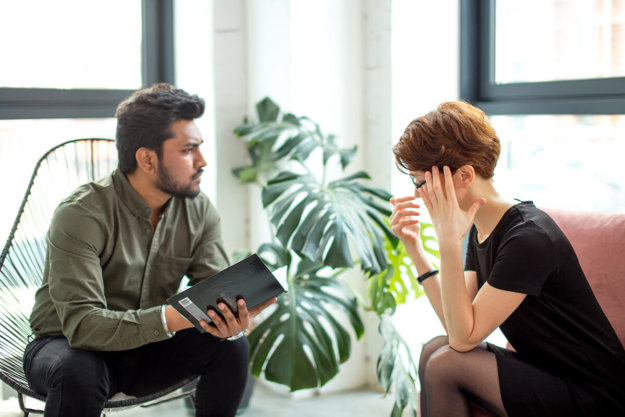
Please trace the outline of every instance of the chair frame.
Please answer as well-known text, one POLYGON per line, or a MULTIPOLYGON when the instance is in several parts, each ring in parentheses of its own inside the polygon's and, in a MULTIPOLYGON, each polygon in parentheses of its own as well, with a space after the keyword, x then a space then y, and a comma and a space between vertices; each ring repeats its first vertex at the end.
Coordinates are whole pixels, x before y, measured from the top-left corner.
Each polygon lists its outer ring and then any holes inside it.
MULTIPOLYGON (((173 392, 198 379, 196 375, 177 383, 165 389, 153 394, 144 396, 105 402, 103 416, 107 412, 131 408, 137 406, 147 407, 167 401, 195 395, 195 389, 178 393, 173 392)), ((41 166, 48 156, 58 149, 68 145, 83 142, 91 145, 91 150, 96 142, 115 142, 111 139, 88 138, 70 140, 57 145, 46 152, 36 163, 18 212, 11 229, 6 243, 0 255, 0 272, 5 268, 5 262, 8 256, 21 220, 28 203, 31 192, 41 166)), ((19 405, 25 417, 32 413, 43 414, 43 410, 32 409, 26 406, 24 397, 28 397, 45 402, 46 396, 31 389, 23 375, 9 375, 0 368, 0 379, 17 392, 19 405)), ((91 169, 90 174, 93 178, 95 160, 91 159, 91 169)), ((21 335, 27 337, 30 335, 21 335)))

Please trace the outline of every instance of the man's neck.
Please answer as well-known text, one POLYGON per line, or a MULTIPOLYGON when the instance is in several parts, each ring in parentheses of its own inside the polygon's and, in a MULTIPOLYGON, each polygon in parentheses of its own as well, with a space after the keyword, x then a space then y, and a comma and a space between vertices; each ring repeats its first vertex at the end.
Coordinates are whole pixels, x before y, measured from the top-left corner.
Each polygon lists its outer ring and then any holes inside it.
POLYGON ((171 197, 169 194, 165 193, 155 186, 152 180, 146 176, 141 174, 137 171, 126 176, 131 186, 147 204, 150 207, 151 211, 150 219, 154 228, 155 228, 164 210, 164 207, 171 197))

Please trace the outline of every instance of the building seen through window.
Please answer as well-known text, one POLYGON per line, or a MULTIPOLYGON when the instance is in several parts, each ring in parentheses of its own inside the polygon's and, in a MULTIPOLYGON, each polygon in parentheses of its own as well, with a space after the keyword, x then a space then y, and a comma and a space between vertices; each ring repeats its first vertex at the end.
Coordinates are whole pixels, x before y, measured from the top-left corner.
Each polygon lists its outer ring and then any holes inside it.
POLYGON ((496 4, 495 65, 495 83, 531 82, 618 77, 625 75, 625 0, 498 0, 496 4))

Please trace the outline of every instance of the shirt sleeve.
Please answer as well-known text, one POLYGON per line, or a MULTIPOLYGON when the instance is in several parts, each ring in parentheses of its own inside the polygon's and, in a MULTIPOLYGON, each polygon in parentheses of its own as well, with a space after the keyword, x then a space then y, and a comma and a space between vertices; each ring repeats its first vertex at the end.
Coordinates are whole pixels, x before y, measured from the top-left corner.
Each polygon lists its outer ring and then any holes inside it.
POLYGON ((153 342, 164 340, 168 337, 162 326, 160 306, 137 310, 117 311, 108 309, 103 280, 100 256, 105 242, 104 229, 98 221, 97 216, 79 204, 62 205, 57 209, 48 232, 48 256, 46 266, 48 270, 49 294, 60 320, 63 333, 72 347, 92 350, 109 351, 132 349, 153 342))
POLYGON ((555 272, 557 263, 556 256, 553 243, 546 232, 530 221, 513 230, 504 238, 497 253, 491 274, 487 281, 491 285, 499 289, 527 294, 534 296, 540 295, 543 287, 548 278, 555 272))

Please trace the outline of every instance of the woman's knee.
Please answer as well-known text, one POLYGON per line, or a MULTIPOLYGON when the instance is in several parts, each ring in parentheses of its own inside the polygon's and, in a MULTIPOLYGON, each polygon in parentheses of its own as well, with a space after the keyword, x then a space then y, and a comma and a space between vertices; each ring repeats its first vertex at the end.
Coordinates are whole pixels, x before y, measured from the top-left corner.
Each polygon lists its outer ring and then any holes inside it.
POLYGON ((425 371, 425 365, 428 361, 432 354, 440 348, 449 344, 448 336, 437 336, 432 339, 424 344, 422 348, 419 363, 419 367, 420 371, 425 371))
POLYGON ((448 345, 443 345, 431 354, 425 364, 425 368, 426 382, 431 382, 435 381, 440 382, 452 378, 457 369, 457 361, 462 354, 454 350, 448 345))
POLYGON ((428 357, 441 347, 449 344, 449 340, 448 336, 437 336, 432 339, 423 345, 421 355, 428 357))

